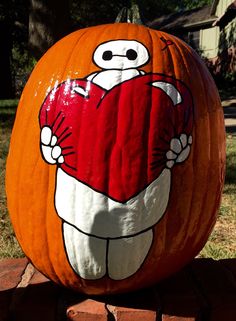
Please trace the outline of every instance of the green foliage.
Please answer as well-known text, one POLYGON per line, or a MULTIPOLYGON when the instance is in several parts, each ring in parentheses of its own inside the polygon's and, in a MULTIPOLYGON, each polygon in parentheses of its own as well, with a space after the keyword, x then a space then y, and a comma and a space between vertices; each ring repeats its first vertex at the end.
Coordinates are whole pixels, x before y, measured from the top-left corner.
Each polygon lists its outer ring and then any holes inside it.
POLYGON ((10 61, 11 72, 11 76, 16 97, 20 94, 24 83, 25 85, 24 77, 28 70, 28 30, 28 24, 29 4, 27 0, 10 0, 12 1, 3 0, 0 5, 0 22, 2 21, 7 28, 8 32, 7 38, 10 61), (18 79, 22 79, 20 83, 18 79))
MULTIPOLYGON (((71 31, 77 29, 100 24, 113 23, 122 7, 130 7, 134 4, 138 4, 143 22, 151 21, 162 15, 195 8, 211 3, 211 0, 164 0, 160 1, 146 0, 122 0, 118 2, 113 0, 105 0, 101 1, 91 0, 68 0, 70 5, 71 31)), ((19 97, 27 79, 29 74, 36 62, 33 58, 28 49, 29 18, 30 6, 29 8, 30 1, 26 0, 2 0, 0 3, 0 22, 7 24, 9 31, 9 55, 11 59, 11 71, 14 84, 15 95, 19 97)), ((43 0, 38 0, 39 6, 43 0)), ((45 6, 47 6, 47 1, 44 1, 45 6)))
POLYGON ((235 196, 235 206, 236 204, 236 138, 234 137, 235 138, 228 139, 227 146, 227 161, 226 165, 227 169, 225 180, 225 188, 224 192, 227 194, 233 193, 235 196))
POLYGON ((5 100, 0 102, 0 119, 1 123, 0 132, 0 191, 0 258, 7 257, 22 257, 23 255, 15 236, 9 217, 6 205, 5 184, 5 173, 6 159, 8 152, 9 145, 10 139, 10 135, 14 119, 15 109, 17 102, 16 100, 5 100))
POLYGON ((204 5, 208 5, 212 3, 212 1, 210 0, 191 0, 193 1, 186 0, 182 0, 180 1, 175 1, 178 5, 177 4, 177 8, 186 10, 186 9, 188 10, 204 6, 204 5))
POLYGON ((236 258, 236 232, 235 228, 236 224, 236 161, 236 137, 229 135, 227 138, 227 143, 226 150, 227 154, 226 163, 226 175, 225 182, 219 216, 213 231, 208 241, 203 249, 199 255, 201 257, 212 257, 213 259, 236 258))
POLYGON ((35 58, 30 55, 27 49, 16 45, 16 46, 13 47, 12 52, 12 73, 14 78, 15 86, 15 96, 18 97, 20 96, 27 80, 31 72, 37 61, 36 62, 35 58))
POLYGON ((162 15, 180 11, 181 10, 186 10, 191 9, 205 5, 211 3, 211 0, 196 0, 192 1, 188 0, 164 0, 160 1, 146 0, 135 0, 125 1, 125 0, 117 2, 115 1, 104 0, 100 2, 93 0, 82 0, 78 2, 76 1, 71 1, 71 16, 74 28, 88 27, 89 26, 108 23, 113 23, 120 10, 124 7, 130 8, 133 4, 137 4, 140 9, 141 16, 144 22, 152 20, 162 15))
POLYGON ((219 46, 218 55, 220 58, 220 66, 221 70, 220 75, 223 80, 224 78, 224 84, 229 82, 233 84, 234 82, 234 85, 236 80, 235 63, 235 57, 233 53, 233 49, 231 48, 235 47, 236 39, 236 32, 235 34, 236 26, 236 22, 233 20, 227 27, 222 29, 220 33, 219 46))
POLYGON ((140 1, 136 1, 140 8, 141 12, 145 18, 146 20, 151 21, 163 15, 181 11, 186 10, 192 9, 206 5, 211 3, 211 0, 192 0, 194 1, 186 0, 164 0, 160 1, 146 0, 138 0, 140 1))
POLYGON ((107 0, 104 0, 101 2, 90 0, 88 1, 84 0, 78 1, 80 2, 74 1, 71 2, 71 18, 73 25, 73 29, 82 28, 86 27, 100 24, 113 23, 119 11, 123 6, 121 1, 119 3, 107 0))
MULTIPOLYGON (((14 119, 16 110, 16 107, 18 103, 18 99, 11 99, 7 100, 0 100, 0 117, 1 125, 4 129, 6 121, 8 122, 8 123, 14 119)), ((4 145, 4 147, 7 152, 8 141, 5 147, 4 145)), ((4 153, 4 150, 2 150, 1 153, 4 153)), ((0 131, 3 130, 2 127, 0 131)), ((5 134, 4 132, 3 137, 5 134)), ((3 139, 2 137, 1 139, 3 139)))

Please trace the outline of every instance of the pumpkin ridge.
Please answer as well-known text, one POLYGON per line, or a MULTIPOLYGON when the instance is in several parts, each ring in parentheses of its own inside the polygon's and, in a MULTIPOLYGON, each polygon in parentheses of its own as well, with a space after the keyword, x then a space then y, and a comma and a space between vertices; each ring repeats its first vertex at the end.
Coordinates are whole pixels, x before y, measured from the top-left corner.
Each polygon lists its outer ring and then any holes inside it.
POLYGON ((10 216, 18 239, 27 256, 40 271, 55 282, 80 292, 91 294, 106 294, 127 292, 153 284, 174 273, 193 258, 205 242, 216 220, 223 183, 225 164, 225 142, 223 113, 215 84, 200 59, 186 43, 164 32, 130 24, 108 24, 77 31, 56 43, 40 60, 28 81, 19 104, 11 140, 7 164, 6 185, 10 216), (108 48, 112 40, 113 53, 103 56, 103 50, 98 57, 94 55, 98 48, 108 48), (101 279, 95 278, 104 272, 104 262, 99 266, 103 259, 104 245, 106 243, 106 271, 111 270, 110 278, 108 272, 101 279), (152 243, 147 245, 144 240, 150 241, 150 235, 141 237, 144 230, 153 234, 152 243), (74 233, 71 228, 65 238, 63 224, 76 228, 74 233), (148 53, 144 60, 139 56, 143 45, 148 53), (133 54, 130 65, 127 52, 131 49, 133 54), (92 271, 87 280, 85 271, 92 271), (86 235, 97 238, 91 241, 86 235), (120 256, 121 264, 115 264, 120 256), (83 234, 72 234, 82 230, 83 234), (169 81, 169 86, 161 84, 169 81), (106 42, 106 47, 99 47, 106 42))

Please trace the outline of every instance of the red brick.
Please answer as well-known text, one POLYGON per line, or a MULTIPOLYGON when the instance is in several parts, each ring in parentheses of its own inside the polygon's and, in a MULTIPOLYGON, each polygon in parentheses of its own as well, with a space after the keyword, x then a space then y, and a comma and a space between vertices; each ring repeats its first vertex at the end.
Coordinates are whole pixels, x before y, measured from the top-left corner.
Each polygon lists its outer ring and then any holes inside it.
POLYGON ((105 306, 105 303, 96 301, 91 299, 87 299, 77 304, 73 305, 68 308, 66 313, 67 315, 68 320, 75 321, 107 321, 107 317, 108 313, 105 306))
POLYGON ((0 260, 0 291, 11 289, 17 286, 17 284, 21 281, 21 277, 28 263, 28 261, 25 257, 21 259, 6 259, 0 260))
POLYGON ((24 259, 4 259, 0 260, 0 321, 6 321, 8 320, 9 312, 9 307, 11 303, 13 292, 14 294, 14 288, 18 285, 21 280, 22 275, 27 265, 28 261, 26 258, 22 258, 24 259))
POLYGON ((211 259, 199 259, 195 260, 194 264, 191 266, 195 282, 209 306, 208 319, 210 321, 236 321, 236 283, 231 273, 226 270, 219 262, 211 259), (228 316, 226 319, 226 314, 228 316))
POLYGON ((235 298, 233 303, 232 301, 228 303, 229 304, 223 302, 222 304, 216 307, 217 306, 213 306, 209 314, 209 316, 208 320, 211 321, 235 321, 236 319, 236 298, 235 298))
POLYGON ((50 282, 44 277, 25 259, 8 259, 0 261, 0 291, 0 310, 1 312, 0 321, 12 320, 17 321, 42 321, 40 320, 49 321, 57 320, 55 318, 57 303, 57 292, 58 288, 50 282))
POLYGON ((7 290, 0 292, 0 321, 8 321, 9 309, 9 307, 11 300, 13 289, 9 290, 7 290))
POLYGON ((125 307, 134 309, 147 310, 156 311, 158 306, 160 303, 159 293, 155 287, 149 287, 151 288, 146 288, 133 292, 125 293, 117 295, 114 295, 107 298, 106 299, 107 304, 111 306, 120 307, 125 307))
POLYGON ((107 305, 108 309, 113 315, 114 316, 116 321, 156 321, 156 312, 151 310, 133 309, 134 308, 122 307, 113 306, 107 305))
POLYGON ((118 295, 107 298, 107 307, 110 313, 114 316, 116 321, 141 321, 145 320, 150 321, 154 321, 157 319, 157 315, 156 311, 159 303, 159 295, 155 287, 151 287, 132 292, 118 295))
POLYGON ((196 320, 202 305, 201 301, 197 295, 194 283, 189 272, 188 267, 186 267, 180 271, 167 279, 166 279, 158 284, 157 287, 159 289, 161 305, 160 308, 163 315, 163 320, 179 320, 178 318, 182 318, 181 320, 196 320))
POLYGON ((176 316, 166 315, 162 315, 162 321, 194 321, 198 320, 194 317, 190 317, 176 316))
POLYGON ((59 288, 51 282, 47 281, 47 282, 37 284, 29 285, 24 289, 18 287, 15 291, 19 298, 11 311, 11 319, 15 321, 56 321, 57 307, 59 292, 59 288))
POLYGON ((236 282, 236 259, 221 259, 223 260, 219 260, 218 263, 220 263, 223 267, 227 271, 230 273, 231 273, 232 282, 235 284, 236 282))
POLYGON ((236 299, 236 260, 226 260, 216 261, 209 259, 196 259, 191 264, 175 275, 159 284, 154 288, 145 289, 131 293, 108 297, 105 299, 106 303, 85 298, 84 296, 77 296, 72 292, 61 289, 32 267, 26 271, 27 259, 9 259, 0 261, 0 321, 12 320, 17 321, 56 321, 60 311, 62 320, 66 313, 69 321, 105 321, 109 320, 124 321, 157 321, 156 311, 162 312, 162 317, 157 317, 163 321, 194 321, 198 320, 217 321, 235 321, 236 311, 235 305, 236 299), (10 305, 10 316, 7 310, 10 305), (80 302, 70 306, 73 302, 80 302))
POLYGON ((44 283, 49 281, 50 280, 36 269, 35 270, 35 271, 30 281, 31 286, 32 285, 35 284, 44 283))

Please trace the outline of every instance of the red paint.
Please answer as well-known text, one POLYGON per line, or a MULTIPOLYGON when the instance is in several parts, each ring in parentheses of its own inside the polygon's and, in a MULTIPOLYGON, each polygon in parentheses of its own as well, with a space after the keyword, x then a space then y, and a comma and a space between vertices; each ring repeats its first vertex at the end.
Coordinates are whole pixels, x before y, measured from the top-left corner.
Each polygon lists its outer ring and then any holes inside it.
POLYGON ((183 83, 168 76, 157 74, 147 74, 124 82, 107 91, 86 80, 71 80, 61 84, 47 96, 41 108, 40 115, 40 127, 47 125, 52 127, 54 134, 58 137, 58 141, 63 150, 65 162, 60 166, 65 172, 98 191, 120 202, 125 202, 140 192, 159 176, 166 163, 166 153, 169 149, 171 139, 183 133, 189 135, 192 129, 193 117, 193 108, 191 94, 183 83), (171 83, 177 88, 182 97, 182 102, 175 106, 167 94, 160 89, 149 85, 155 81, 162 81, 171 83), (84 88, 90 86, 89 97, 83 97, 73 91, 73 86, 79 86, 84 88))

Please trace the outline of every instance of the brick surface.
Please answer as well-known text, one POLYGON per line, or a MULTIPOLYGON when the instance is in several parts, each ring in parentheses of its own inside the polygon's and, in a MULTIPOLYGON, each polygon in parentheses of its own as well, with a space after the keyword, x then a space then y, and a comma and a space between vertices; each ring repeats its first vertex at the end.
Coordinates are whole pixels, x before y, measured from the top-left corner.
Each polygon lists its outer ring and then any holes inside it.
POLYGON ((49 281, 49 279, 38 271, 38 270, 35 269, 35 271, 30 281, 30 283, 31 285, 36 284, 44 283, 49 281))
POLYGON ((159 294, 155 286, 150 288, 128 293, 117 295, 106 298, 107 306, 108 310, 113 316, 116 321, 140 321, 144 320, 151 321, 155 321, 157 318, 157 312, 159 304, 159 294))
POLYGON ((199 259, 195 260, 191 267, 195 281, 196 286, 201 292, 209 306, 208 310, 207 319, 209 321, 236 321, 236 284, 233 279, 231 274, 226 272, 225 269, 220 262, 214 261, 210 259, 199 259))
POLYGON ((106 301, 108 305, 114 306, 125 307, 135 309, 148 310, 152 310, 156 311, 160 303, 160 295, 157 288, 155 287, 152 287, 148 288, 144 288, 144 289, 133 292, 125 293, 118 295, 114 295, 106 298, 106 301))
POLYGON ((40 320, 48 321, 52 321, 56 320, 55 317, 57 301, 57 293, 59 289, 41 274, 25 259, 9 259, 0 261, 0 290, 1 288, 0 296, 0 321, 42 321, 40 320))
POLYGON ((9 311, 9 307, 11 303, 13 294, 14 292, 14 288, 20 283, 22 275, 27 265, 28 261, 28 260, 24 258, 22 259, 6 259, 0 260, 0 321, 8 321, 9 311))
POLYGON ((234 284, 236 283, 236 258, 234 259, 223 259, 218 261, 218 263, 220 263, 224 269, 224 270, 228 271, 231 275, 231 279, 234 284))
POLYGON ((148 310, 136 309, 124 307, 121 307, 111 306, 109 304, 108 309, 110 312, 114 317, 115 321, 156 321, 156 311, 148 310))
POLYGON ((69 307, 66 312, 68 320, 75 321, 107 321, 108 316, 108 312, 105 306, 105 303, 97 301, 91 299, 87 299, 77 304, 75 304, 69 307))
POLYGON ((187 267, 171 277, 161 282, 156 287, 159 288, 161 304, 162 320, 192 320, 197 320, 199 316, 201 309, 204 304, 199 298, 195 290, 195 286, 187 267))
POLYGON ((9 307, 11 300, 13 290, 11 289, 12 290, 1 291, 0 294, 0 321, 8 321, 9 307))
POLYGON ((66 320, 75 321, 154 321, 158 320, 167 321, 236 321, 236 259, 215 261, 211 259, 196 259, 178 273, 151 288, 145 289, 131 293, 96 298, 78 294, 55 285, 39 272, 25 259, 9 259, 0 261, 0 321, 62 321, 66 320))
POLYGON ((18 288, 15 290, 20 299, 19 299, 10 312, 10 319, 16 321, 56 321, 57 307, 58 298, 59 290, 52 282, 48 281, 43 283, 30 285, 26 289, 18 288))
POLYGON ((21 281, 21 277, 28 263, 28 261, 25 257, 21 259, 4 259, 0 260, 0 291, 8 290, 16 287, 19 282, 21 281))
POLYGON ((164 314, 166 315, 162 315, 162 319, 160 320, 165 321, 193 321, 198 320, 194 317, 190 317, 180 316, 176 316, 170 315, 164 314))

